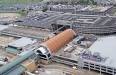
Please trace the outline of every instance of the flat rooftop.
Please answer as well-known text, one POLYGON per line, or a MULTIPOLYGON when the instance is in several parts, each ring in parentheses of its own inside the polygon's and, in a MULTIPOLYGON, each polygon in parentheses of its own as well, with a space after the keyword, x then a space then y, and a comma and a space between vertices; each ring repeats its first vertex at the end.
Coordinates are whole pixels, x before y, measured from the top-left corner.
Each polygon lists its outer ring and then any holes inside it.
POLYGON ((73 14, 65 14, 61 17, 53 24, 54 26, 55 27, 59 25, 71 26, 76 30, 82 33, 87 34, 85 33, 90 34, 103 34, 101 35, 105 34, 114 33, 116 32, 115 28, 116 26, 116 17, 114 16, 105 16, 91 15, 87 15, 73 14))
POLYGON ((57 20, 57 23, 63 23, 61 21, 67 22, 68 20, 68 24, 70 22, 80 23, 83 24, 81 23, 86 24, 93 24, 97 21, 98 21, 100 17, 95 15, 84 15, 70 14, 65 14, 61 17, 59 18, 61 19, 57 20), (58 22, 59 21, 61 22, 58 22))
POLYGON ((100 62, 99 64, 111 67, 116 68, 116 53, 115 55, 116 49, 116 45, 115 47, 116 43, 116 36, 111 36, 107 37, 100 38, 87 50, 90 50, 93 54, 95 52, 99 52, 102 57, 107 57, 107 60, 104 62, 100 62))
POLYGON ((35 39, 24 37, 21 38, 8 44, 10 46, 19 48, 29 45, 33 44, 34 43, 38 41, 35 39))
POLYGON ((14 24, 25 26, 39 27, 44 28, 50 28, 50 26, 53 22, 54 24, 55 19, 56 21, 59 16, 60 18, 61 12, 49 11, 44 12, 40 11, 32 11, 34 12, 30 12, 26 17, 21 18, 16 21, 15 22, 14 24))
POLYGON ((8 28, 10 26, 4 25, 0 25, 0 31, 1 31, 8 28))
POLYGON ((12 36, 17 37, 28 37, 37 38, 41 40, 43 38, 48 36, 51 32, 49 29, 45 29, 32 27, 25 27, 21 26, 23 27, 17 26, 10 26, 10 27, 5 29, 1 31, 1 34, 12 36))

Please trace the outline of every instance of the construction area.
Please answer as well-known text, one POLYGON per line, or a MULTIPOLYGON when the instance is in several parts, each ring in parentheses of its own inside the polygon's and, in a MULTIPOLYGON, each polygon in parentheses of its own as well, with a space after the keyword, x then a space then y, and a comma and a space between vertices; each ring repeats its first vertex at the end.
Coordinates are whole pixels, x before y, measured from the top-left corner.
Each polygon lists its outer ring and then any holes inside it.
POLYGON ((71 28, 81 33, 88 34, 108 34, 115 33, 115 23, 116 17, 114 16, 105 16, 91 15, 84 15, 70 14, 64 14, 62 17, 52 24, 52 28, 53 30, 57 30, 57 29, 61 28, 62 31, 64 27, 65 28, 71 28))
POLYGON ((111 11, 115 8, 112 6, 99 6, 91 5, 93 6, 89 5, 67 5, 59 4, 57 5, 49 5, 48 8, 50 11, 55 11, 68 13, 79 14, 93 15, 103 15, 112 14, 113 12, 111 11))
POLYGON ((31 3, 19 3, 21 2, 12 5, 10 4, 6 5, 5 7, 1 5, 0 12, 0 67, 0 75, 116 75, 116 58, 115 52, 116 46, 116 16, 112 16, 116 13, 116 8, 115 4, 112 3, 112 1, 108 1, 109 3, 106 2, 98 4, 100 0, 88 0, 87 4, 86 4, 79 0, 42 0, 44 1, 34 3, 35 0, 31 3))

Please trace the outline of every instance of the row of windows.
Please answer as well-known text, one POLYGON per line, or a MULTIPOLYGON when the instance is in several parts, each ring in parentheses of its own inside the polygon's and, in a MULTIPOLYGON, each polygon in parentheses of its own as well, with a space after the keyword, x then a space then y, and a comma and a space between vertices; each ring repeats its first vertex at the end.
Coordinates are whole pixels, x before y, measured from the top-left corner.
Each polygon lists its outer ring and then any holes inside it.
POLYGON ((107 67, 94 64, 85 62, 84 65, 87 69, 88 68, 99 71, 111 74, 113 74, 113 72, 116 73, 116 69, 111 68, 107 67), (100 69, 100 67, 101 67, 101 68, 100 69))
MULTIPOLYGON (((112 74, 116 73, 116 69, 115 69, 108 67, 104 66, 91 63, 85 62, 84 63, 84 68, 92 69, 93 70, 100 71, 105 73, 112 74)), ((55 56, 55 58, 66 61, 74 63, 77 63, 77 61, 72 60, 60 57, 55 56)), ((58 61, 62 63, 64 61, 58 61)), ((68 64, 68 63, 67 62, 67 64, 68 64)), ((69 65, 70 65, 70 64, 69 63, 69 65)))

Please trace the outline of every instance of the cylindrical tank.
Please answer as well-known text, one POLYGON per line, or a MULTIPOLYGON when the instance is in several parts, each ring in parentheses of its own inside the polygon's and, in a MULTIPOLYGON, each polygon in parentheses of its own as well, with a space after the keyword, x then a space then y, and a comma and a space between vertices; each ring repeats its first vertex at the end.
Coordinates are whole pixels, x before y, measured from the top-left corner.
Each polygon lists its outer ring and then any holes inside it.
POLYGON ((43 59, 44 58, 47 59, 45 58, 49 59, 51 56, 51 54, 56 52, 70 42, 76 35, 76 34, 72 29, 68 29, 64 31, 53 37, 45 42, 44 41, 41 45, 40 43, 40 47, 36 50, 40 57, 41 55, 43 59))

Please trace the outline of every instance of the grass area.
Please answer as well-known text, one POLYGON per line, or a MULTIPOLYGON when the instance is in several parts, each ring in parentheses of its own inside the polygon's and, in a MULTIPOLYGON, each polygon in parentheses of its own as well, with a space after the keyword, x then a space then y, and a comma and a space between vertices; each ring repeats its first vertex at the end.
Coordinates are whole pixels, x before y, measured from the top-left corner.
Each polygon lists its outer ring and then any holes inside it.
POLYGON ((23 4, 30 3, 34 3, 42 1, 43 0, 0 0, 0 4, 14 4, 19 3, 23 4))

